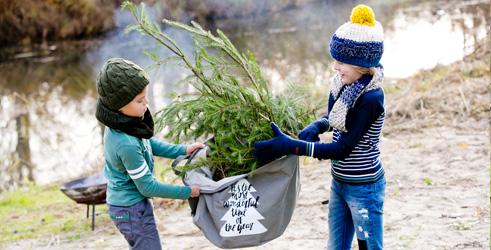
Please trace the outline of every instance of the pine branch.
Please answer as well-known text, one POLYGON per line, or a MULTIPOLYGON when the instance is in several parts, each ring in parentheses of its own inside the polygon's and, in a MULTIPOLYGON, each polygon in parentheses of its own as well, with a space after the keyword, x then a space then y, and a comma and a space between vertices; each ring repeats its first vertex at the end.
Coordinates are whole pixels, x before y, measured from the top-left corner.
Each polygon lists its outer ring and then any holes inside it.
MULTIPOLYGON (((226 176, 250 172, 259 166, 252 155, 254 142, 274 138, 268 123, 275 122, 287 134, 295 138, 299 130, 311 122, 317 110, 327 105, 327 101, 322 105, 310 106, 310 101, 304 89, 292 83, 288 84, 289 90, 288 95, 280 95, 273 97, 252 52, 240 53, 223 32, 217 29, 218 37, 205 30, 198 23, 190 22, 192 26, 164 19, 162 24, 172 26, 187 32, 193 38, 194 52, 194 65, 189 60, 176 42, 162 31, 159 25, 150 23, 142 3, 138 9, 132 2, 125 1, 122 6, 122 10, 128 8, 133 14, 137 23, 128 25, 127 32, 135 30, 156 40, 161 45, 176 55, 162 60, 157 51, 143 52, 156 63, 149 68, 159 69, 171 62, 182 61, 183 67, 189 69, 191 74, 176 84, 188 83, 195 88, 195 92, 180 94, 173 92, 166 95, 174 99, 172 103, 155 114, 157 130, 161 130, 167 127, 169 132, 165 137, 176 143, 186 140, 212 136, 213 140, 209 142, 211 151, 207 159, 196 164, 196 166, 208 165, 216 174, 215 180, 226 176)), ((186 167, 184 171, 191 168, 186 167)))
MULTIPOLYGON (((185 55, 176 43, 166 35, 162 33, 158 33, 159 35, 156 34, 157 30, 153 30, 147 19, 147 15, 144 12, 144 3, 140 3, 140 15, 137 14, 135 6, 133 3, 126 1, 123 4, 123 11, 127 7, 129 7, 135 17, 138 21, 139 29, 143 34, 147 34, 151 36, 161 44, 168 48, 172 52, 180 57, 185 63, 202 82, 212 91, 217 95, 220 95, 220 93, 216 92, 202 77, 192 66, 187 59, 185 55), (165 41, 158 36, 162 36, 174 46, 174 48, 165 41)), ((185 28, 186 25, 182 25, 182 28, 185 28)), ((134 29, 129 29, 130 31, 134 29)))

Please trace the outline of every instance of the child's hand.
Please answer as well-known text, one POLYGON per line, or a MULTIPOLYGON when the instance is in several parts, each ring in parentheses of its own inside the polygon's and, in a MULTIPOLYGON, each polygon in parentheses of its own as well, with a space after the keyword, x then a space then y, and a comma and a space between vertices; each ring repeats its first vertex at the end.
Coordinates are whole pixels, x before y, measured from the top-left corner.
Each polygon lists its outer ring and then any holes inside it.
POLYGON ((204 148, 206 146, 202 143, 194 143, 192 144, 187 146, 185 152, 185 154, 190 154, 196 150, 196 149, 200 148, 204 148))
POLYGON ((195 184, 191 185, 190 187, 192 191, 190 197, 198 197, 200 193, 200 186, 199 186, 195 184))
POLYGON ((253 154, 256 158, 258 162, 266 164, 272 161, 285 155, 295 154, 296 155, 305 155, 308 144, 305 141, 295 140, 281 132, 275 123, 271 122, 270 125, 274 134, 275 138, 265 141, 260 142, 256 142, 254 145, 255 150, 254 150, 253 154))
POLYGON ((297 135, 300 140, 304 140, 308 142, 316 142, 320 141, 319 134, 320 134, 321 126, 322 128, 326 126, 324 122, 320 120, 313 122, 307 126, 297 135))

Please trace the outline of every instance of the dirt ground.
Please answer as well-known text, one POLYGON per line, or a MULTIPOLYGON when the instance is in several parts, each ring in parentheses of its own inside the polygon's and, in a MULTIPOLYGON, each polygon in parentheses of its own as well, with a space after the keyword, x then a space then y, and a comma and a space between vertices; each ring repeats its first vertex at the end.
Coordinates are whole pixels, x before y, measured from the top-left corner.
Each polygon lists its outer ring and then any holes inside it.
MULTIPOLYGON (((384 208, 384 249, 448 250, 453 249, 490 249, 490 128, 489 107, 490 103, 489 84, 489 46, 484 46, 485 50, 482 54, 485 59, 480 62, 472 61, 458 63, 444 73, 444 80, 433 77, 441 73, 438 69, 422 73, 402 83, 399 90, 386 95, 387 116, 380 143, 382 163, 386 171, 387 187, 384 208), (464 73, 471 76, 466 79, 462 77, 464 73), (485 69, 485 74, 474 69, 485 69), (432 83, 424 79, 436 79, 432 83), (421 83, 430 84, 430 88, 421 83)), ((301 158, 300 170, 302 187, 292 220, 283 235, 261 246, 247 249, 279 249, 283 250, 312 249, 325 249, 328 235, 328 206, 320 204, 329 197, 331 177, 329 163, 309 158, 306 162, 301 158)), ((167 204, 165 208, 157 204, 155 214, 159 227, 163 249, 218 249, 207 240, 203 234, 192 222, 189 208, 176 208, 167 204)), ((38 249, 116 249, 128 249, 123 237, 111 226, 97 226, 94 232, 80 239, 67 240, 64 234, 55 235, 50 239, 26 239, 0 245, 0 248, 11 250, 38 249)), ((354 243, 353 249, 359 249, 354 243)))
MULTIPOLYGON (((475 120, 470 119, 460 124, 452 124, 429 128, 416 133, 412 132, 402 132, 381 138, 382 161, 386 171, 387 185, 384 220, 384 242, 386 249, 488 249, 490 240, 489 167, 489 123, 487 119, 475 120)), ((262 246, 249 248, 254 249, 325 249, 328 232, 327 222, 328 208, 320 203, 329 197, 331 175, 329 166, 325 162, 313 161, 301 164, 301 180, 302 186, 297 206, 291 222, 282 236, 262 246)), ((218 249, 207 240, 202 233, 192 222, 189 209, 185 208, 164 208, 158 207, 155 213, 159 223, 163 249, 218 249)), ((8 249, 127 249, 126 243, 120 233, 109 235, 110 228, 96 227, 96 231, 89 238, 69 241, 58 239, 64 239, 63 235, 55 236, 47 245, 46 240, 28 239, 1 246, 8 249)))

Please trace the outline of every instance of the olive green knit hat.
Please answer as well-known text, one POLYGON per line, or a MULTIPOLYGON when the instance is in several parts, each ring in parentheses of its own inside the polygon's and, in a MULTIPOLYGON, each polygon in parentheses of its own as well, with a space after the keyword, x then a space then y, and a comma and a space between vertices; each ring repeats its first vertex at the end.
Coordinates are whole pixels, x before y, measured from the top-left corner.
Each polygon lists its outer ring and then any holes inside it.
POLYGON ((150 82, 148 75, 137 65, 131 61, 120 58, 111 58, 102 67, 98 75, 96 82, 97 90, 100 98, 103 104, 113 111, 117 111, 133 100, 150 82))

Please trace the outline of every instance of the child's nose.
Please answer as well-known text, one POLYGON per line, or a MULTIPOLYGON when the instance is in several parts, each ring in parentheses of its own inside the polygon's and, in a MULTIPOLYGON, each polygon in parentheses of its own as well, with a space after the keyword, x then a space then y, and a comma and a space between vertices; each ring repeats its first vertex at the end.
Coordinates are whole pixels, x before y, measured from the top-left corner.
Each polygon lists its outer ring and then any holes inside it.
POLYGON ((337 71, 339 71, 340 70, 338 61, 335 61, 333 69, 337 71))

